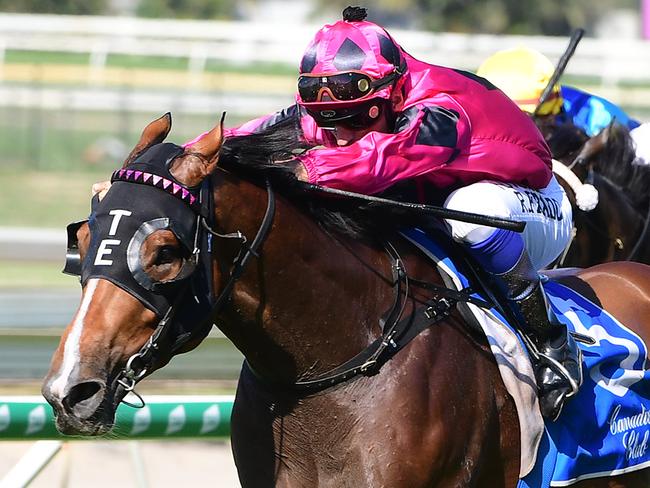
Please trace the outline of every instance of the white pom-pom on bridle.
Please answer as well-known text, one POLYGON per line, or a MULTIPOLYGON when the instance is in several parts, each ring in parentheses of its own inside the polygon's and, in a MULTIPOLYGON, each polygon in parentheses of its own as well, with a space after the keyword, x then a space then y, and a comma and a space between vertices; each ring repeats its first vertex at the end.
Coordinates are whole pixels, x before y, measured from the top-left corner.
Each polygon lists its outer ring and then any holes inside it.
POLYGON ((579 209, 583 211, 588 212, 596 208, 599 200, 598 190, 591 184, 583 184, 573 171, 562 163, 554 159, 553 159, 552 171, 566 182, 575 194, 576 203, 579 209))

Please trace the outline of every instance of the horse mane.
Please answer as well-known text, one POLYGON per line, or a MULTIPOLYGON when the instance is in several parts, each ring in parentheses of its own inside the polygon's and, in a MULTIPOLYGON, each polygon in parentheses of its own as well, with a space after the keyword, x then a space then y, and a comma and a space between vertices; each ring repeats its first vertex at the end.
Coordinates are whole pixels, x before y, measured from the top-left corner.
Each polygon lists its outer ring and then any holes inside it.
MULTIPOLYGON (((314 191, 313 186, 298 180, 294 173, 298 163, 296 156, 313 147, 303 139, 298 113, 274 124, 262 131, 251 134, 226 138, 221 150, 219 166, 247 180, 261 184, 266 180, 278 191, 307 213, 321 225, 326 228, 351 237, 365 239, 373 242, 403 226, 405 221, 421 221, 422 217, 401 209, 384 206, 380 207, 354 199, 335 197, 314 191)), ((397 198, 404 197, 392 191, 390 197, 397 198)))
POLYGON ((248 178, 261 179, 269 178, 272 183, 280 183, 282 187, 297 185, 294 171, 297 163, 296 156, 311 148, 311 145, 302 140, 298 117, 291 116, 259 132, 226 138, 220 153, 220 166, 248 178), (291 184, 292 179, 295 183, 291 184))
POLYGON ((544 134, 547 143, 554 157, 567 165, 571 163, 582 147, 586 143, 589 138, 583 130, 571 123, 564 124, 553 126, 550 132, 544 134))
POLYGON ((650 204, 650 193, 648 189, 650 185, 650 166, 634 164, 635 154, 635 146, 627 127, 614 122, 610 127, 606 145, 603 150, 595 159, 594 169, 603 177, 623 191, 637 209, 646 210, 650 204))

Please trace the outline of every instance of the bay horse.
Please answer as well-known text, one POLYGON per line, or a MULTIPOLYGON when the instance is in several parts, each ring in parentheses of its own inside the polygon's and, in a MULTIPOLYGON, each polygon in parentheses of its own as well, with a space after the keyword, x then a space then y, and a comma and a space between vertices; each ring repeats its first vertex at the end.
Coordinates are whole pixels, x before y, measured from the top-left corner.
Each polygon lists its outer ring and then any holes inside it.
MULTIPOLYGON (((506 390, 484 336, 469 327, 457 309, 434 297, 444 288, 442 278, 432 261, 390 232, 391 216, 363 219, 357 203, 331 197, 314 198, 293 176, 291 153, 298 126, 294 123, 258 134, 223 141, 220 124, 188 149, 163 142, 172 124, 168 114, 148 125, 103 200, 94 202, 90 221, 69 228, 81 255, 67 270, 81 272, 82 300, 56 351, 41 391, 54 410, 58 429, 65 434, 100 435, 112 429, 117 406, 138 381, 166 364, 173 355, 195 348, 214 322, 245 355, 231 420, 232 450, 242 487, 380 487, 403 488, 474 487, 516 487, 520 472, 520 430, 513 400, 506 390), (156 217, 155 208, 170 199, 183 200, 182 215, 156 217), (205 290, 212 296, 204 318, 185 321, 186 306, 201 308, 205 290), (152 176, 144 170, 156 161, 169 175, 157 175, 156 187, 132 183, 152 176), (417 324, 424 314, 436 323, 390 335, 405 322, 417 324), (203 268, 209 276, 198 277, 203 268)), ((606 264, 566 277, 648 341, 650 337, 650 267, 628 262, 606 264)), ((588 480, 576 487, 646 487, 650 481, 648 469, 609 479, 588 480)), ((393 215, 398 224, 408 224, 408 215, 393 215)))
POLYGON ((567 170, 555 173, 572 203, 575 235, 560 265, 585 267, 610 261, 629 260, 650 264, 650 177, 650 166, 633 164, 635 157, 635 149, 627 128, 617 123, 612 123, 598 134, 590 138, 579 128, 570 124, 541 127, 555 159, 568 167, 582 183, 588 183, 594 186, 598 193, 598 205, 590 210, 584 210, 577 204, 575 189, 563 176, 567 170))

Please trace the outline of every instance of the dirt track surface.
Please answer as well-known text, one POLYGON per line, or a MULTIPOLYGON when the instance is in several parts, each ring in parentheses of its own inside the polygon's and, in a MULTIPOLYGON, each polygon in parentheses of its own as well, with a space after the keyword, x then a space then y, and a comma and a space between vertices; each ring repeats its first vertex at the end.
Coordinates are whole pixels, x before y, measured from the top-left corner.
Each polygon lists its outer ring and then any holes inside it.
MULTIPOLYGON (((75 441, 66 444, 29 486, 33 488, 51 488, 55 487, 78 488, 126 488, 146 486, 153 488, 203 487, 240 488, 228 442, 218 441, 138 441, 136 445, 131 441, 75 441), (138 452, 143 462, 143 470, 146 484, 138 484, 138 478, 133 459, 133 451, 138 452)), ((3 478, 34 443, 30 441, 0 442, 0 486, 3 478)))

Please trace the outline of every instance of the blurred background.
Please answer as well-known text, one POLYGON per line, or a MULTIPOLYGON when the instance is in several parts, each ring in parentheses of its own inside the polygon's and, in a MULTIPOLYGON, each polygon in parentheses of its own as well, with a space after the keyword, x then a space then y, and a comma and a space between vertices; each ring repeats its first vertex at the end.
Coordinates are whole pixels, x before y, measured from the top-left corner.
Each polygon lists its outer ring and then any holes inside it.
MULTIPOLYGON (((80 294, 77 279, 60 274, 65 254, 65 224, 87 217, 91 183, 108 178, 132 147, 146 123, 170 110, 174 124, 170 140, 181 143, 212 127, 225 109, 230 126, 292 104, 298 60, 311 37, 323 23, 335 21, 349 1, 327 0, 0 0, 0 394, 36 394, 62 331, 76 308, 80 294)), ((586 34, 569 64, 562 81, 612 100, 637 119, 650 121, 650 0, 376 0, 369 8, 369 19, 384 24, 407 51, 425 61, 474 71, 490 53, 521 44, 539 50, 556 63, 575 28, 586 28, 586 34)), ((143 393, 233 393, 242 357, 216 330, 196 352, 178 358, 143 384, 143 393)), ((210 486, 234 486, 232 481, 210 486)))

